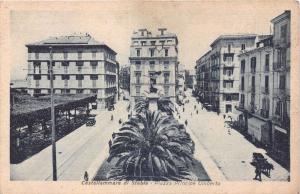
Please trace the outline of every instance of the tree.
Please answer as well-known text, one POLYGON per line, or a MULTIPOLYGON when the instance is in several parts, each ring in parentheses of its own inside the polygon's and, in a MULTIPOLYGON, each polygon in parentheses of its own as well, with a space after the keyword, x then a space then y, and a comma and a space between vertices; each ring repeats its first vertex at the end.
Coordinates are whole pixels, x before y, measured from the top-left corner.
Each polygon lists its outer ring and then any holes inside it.
POLYGON ((148 110, 148 104, 147 99, 142 99, 136 103, 135 110, 138 113, 125 122, 112 139, 112 144, 109 153, 108 163, 114 158, 118 159, 115 166, 108 174, 108 178, 114 180, 151 180, 155 181, 164 180, 176 180, 189 179, 190 172, 188 170, 189 165, 193 162, 194 143, 185 129, 184 125, 180 124, 174 117, 164 113, 161 110, 170 111, 171 109, 167 108, 165 102, 167 101, 161 101, 164 108, 160 108, 160 110, 152 112, 148 110))
POLYGON ((188 165, 193 161, 194 144, 189 135, 186 133, 184 128, 173 118, 163 114, 159 111, 149 112, 151 111, 147 111, 142 115, 136 115, 123 124, 119 132, 116 134, 110 149, 108 161, 114 158, 118 158, 115 168, 110 171, 108 178, 116 180, 175 180, 188 179, 188 165))

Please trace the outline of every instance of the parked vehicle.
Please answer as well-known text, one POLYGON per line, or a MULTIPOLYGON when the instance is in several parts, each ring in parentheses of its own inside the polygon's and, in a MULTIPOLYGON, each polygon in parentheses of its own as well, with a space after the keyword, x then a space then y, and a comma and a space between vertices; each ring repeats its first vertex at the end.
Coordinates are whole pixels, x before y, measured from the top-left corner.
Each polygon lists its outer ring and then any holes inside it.
POLYGON ((110 111, 115 110, 114 105, 112 104, 108 106, 108 110, 110 111))
POLYGON ((94 126, 96 124, 95 115, 90 115, 87 119, 86 126, 94 126))

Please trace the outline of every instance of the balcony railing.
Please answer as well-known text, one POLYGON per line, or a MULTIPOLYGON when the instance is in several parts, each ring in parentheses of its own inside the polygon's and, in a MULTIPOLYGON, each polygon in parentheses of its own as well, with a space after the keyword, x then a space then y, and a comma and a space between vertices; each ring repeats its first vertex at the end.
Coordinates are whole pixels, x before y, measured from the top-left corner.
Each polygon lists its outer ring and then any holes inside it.
POLYGON ((226 62, 222 63, 224 67, 234 67, 234 63, 232 62, 226 62))
POLYGON ((260 111, 260 115, 265 118, 269 118, 269 110, 267 110, 261 109, 260 111))
POLYGON ((269 88, 267 87, 261 87, 261 93, 264 94, 269 94, 269 88))
POLYGON ((290 89, 284 88, 275 88, 273 93, 275 97, 284 98, 289 98, 290 96, 290 89))
POLYGON ((279 38, 277 39, 273 39, 274 45, 275 47, 280 48, 288 47, 290 44, 290 40, 287 38, 279 38))
POLYGON ((285 62, 274 62, 273 65, 273 70, 276 71, 280 72, 283 71, 288 71, 290 68, 290 61, 288 60, 285 62))
POLYGON ((226 80, 234 80, 234 75, 232 74, 230 75, 223 75, 223 79, 226 80))
POLYGON ((281 115, 275 115, 272 117, 272 121, 276 124, 285 129, 290 129, 290 118, 287 114, 286 112, 285 114, 281 115))

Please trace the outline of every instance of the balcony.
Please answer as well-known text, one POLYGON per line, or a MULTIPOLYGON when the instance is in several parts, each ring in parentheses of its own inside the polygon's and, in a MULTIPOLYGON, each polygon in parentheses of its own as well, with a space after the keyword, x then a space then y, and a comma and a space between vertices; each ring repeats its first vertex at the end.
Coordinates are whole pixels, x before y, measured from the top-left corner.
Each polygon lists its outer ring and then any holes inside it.
POLYGON ((285 48, 290 46, 290 40, 287 38, 280 38, 276 39, 273 39, 274 44, 275 48, 285 48))
POLYGON ((273 123, 278 125, 282 128, 286 129, 290 129, 290 118, 287 114, 286 112, 285 114, 281 115, 275 115, 272 117, 272 121, 273 123))
POLYGON ((290 97, 290 89, 284 88, 275 88, 273 93, 275 98, 276 97, 277 97, 281 99, 289 99, 290 97))
POLYGON ((269 88, 267 87, 261 87, 261 93, 264 94, 268 95, 269 93, 269 88))
POLYGON ((234 80, 234 75, 233 74, 229 75, 225 74, 227 75, 223 75, 223 79, 226 80, 234 80))
POLYGON ((260 116, 262 116, 264 118, 269 118, 269 110, 267 110, 261 109, 260 112, 260 116))
POLYGON ((225 67, 234 67, 234 63, 232 62, 225 62, 221 64, 225 67))
POLYGON ((274 62, 273 65, 273 70, 279 72, 289 71, 290 69, 290 62, 288 59, 285 63, 283 62, 274 62))

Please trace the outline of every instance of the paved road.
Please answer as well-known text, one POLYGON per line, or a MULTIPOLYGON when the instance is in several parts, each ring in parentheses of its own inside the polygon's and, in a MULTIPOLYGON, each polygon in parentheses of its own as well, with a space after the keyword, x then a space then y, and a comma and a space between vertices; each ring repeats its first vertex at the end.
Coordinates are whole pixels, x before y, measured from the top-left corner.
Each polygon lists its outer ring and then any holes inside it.
MULTIPOLYGON (((190 89, 187 93, 187 97, 191 103, 185 104, 185 112, 181 114, 182 120, 188 120, 188 125, 198 142, 200 142, 217 166, 221 171, 227 180, 237 181, 242 180, 253 180, 255 174, 254 171, 254 167, 250 163, 252 159, 252 153, 259 149, 247 140, 238 132, 232 129, 230 130, 230 134, 228 134, 228 129, 224 127, 224 122, 223 115, 218 115, 213 112, 209 112, 201 109, 201 105, 196 102, 195 98, 191 97, 191 92, 190 89), (197 115, 193 105, 196 105, 199 114, 197 115)), ((263 181, 271 180, 284 181, 288 180, 289 172, 282 167, 270 158, 266 156, 267 160, 274 165, 274 169, 271 173, 271 179, 264 175, 262 175, 263 181)), ((182 107, 180 111, 182 113, 182 107)))
MULTIPOLYGON (((58 180, 82 180, 84 172, 88 171, 90 175, 96 172, 97 169, 101 163, 108 155, 108 142, 111 137, 111 134, 119 128, 118 120, 122 118, 123 122, 127 117, 126 109, 128 101, 119 101, 116 106, 116 111, 96 111, 97 116, 96 119, 96 125, 92 127, 83 126, 74 131, 58 141, 57 144, 57 168, 58 180), (110 120, 112 113, 114 116, 114 121, 110 120)), ((51 145, 37 154, 19 164, 11 164, 11 180, 52 180, 52 166, 51 145)))

